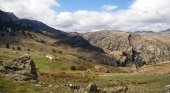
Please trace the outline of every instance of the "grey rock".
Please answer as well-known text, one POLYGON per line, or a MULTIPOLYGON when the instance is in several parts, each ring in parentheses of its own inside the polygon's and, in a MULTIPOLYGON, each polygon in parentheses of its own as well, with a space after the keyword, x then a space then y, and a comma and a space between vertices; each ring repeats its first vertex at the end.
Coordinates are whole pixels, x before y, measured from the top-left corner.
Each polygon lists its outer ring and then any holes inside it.
POLYGON ((170 85, 166 85, 165 87, 167 92, 168 93, 170 93, 170 85))
POLYGON ((95 83, 91 83, 86 87, 86 91, 89 93, 99 93, 99 91, 97 85, 95 83))
MULTIPOLYGON (((135 63, 136 67, 140 67, 144 65, 145 64, 152 64, 159 63, 170 60, 170 35, 169 31, 157 32, 142 32, 144 31, 138 32, 132 32, 114 31, 101 31, 97 32, 92 32, 83 34, 82 36, 94 46, 101 48, 107 53, 113 56, 113 57, 117 63, 118 66, 131 66, 135 63)), ((103 63, 107 64, 107 60, 103 63)))
POLYGON ((26 81, 33 80, 38 81, 38 79, 36 67, 33 60, 31 59, 29 55, 24 55, 10 62, 5 63, 0 71, 1 75, 2 76, 6 78, 6 79, 10 79, 18 81, 26 81))

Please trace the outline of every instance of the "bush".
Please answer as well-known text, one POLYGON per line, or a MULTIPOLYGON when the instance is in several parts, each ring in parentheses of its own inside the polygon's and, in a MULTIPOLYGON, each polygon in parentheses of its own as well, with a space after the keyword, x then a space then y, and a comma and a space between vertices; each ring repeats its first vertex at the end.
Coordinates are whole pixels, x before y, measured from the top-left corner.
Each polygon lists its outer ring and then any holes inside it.
POLYGON ((28 51, 30 51, 29 47, 27 50, 28 51))
POLYGON ((60 50, 59 51, 58 49, 58 53, 61 54, 64 52, 60 50))
POLYGON ((71 65, 70 70, 75 71, 76 70, 76 66, 72 66, 71 65))
POLYGON ((9 43, 6 43, 6 48, 10 48, 10 47, 9 43))
POLYGON ((21 47, 17 47, 17 50, 21 50, 21 47))
POLYGON ((109 69, 108 71, 107 69, 106 73, 110 73, 109 69))
POLYGON ((15 50, 15 47, 12 47, 13 50, 15 50))

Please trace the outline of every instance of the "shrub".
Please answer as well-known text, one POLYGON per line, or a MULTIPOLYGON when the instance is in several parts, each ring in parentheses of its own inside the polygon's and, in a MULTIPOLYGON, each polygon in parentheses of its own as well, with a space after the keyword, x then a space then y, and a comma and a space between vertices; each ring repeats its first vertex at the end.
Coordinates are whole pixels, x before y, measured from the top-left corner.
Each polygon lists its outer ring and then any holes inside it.
POLYGON ((108 71, 107 69, 106 73, 110 73, 109 69, 108 71))
POLYGON ((75 71, 76 70, 76 66, 72 66, 71 65, 70 70, 75 71))
POLYGON ((21 47, 17 47, 17 50, 21 50, 21 47))
POLYGON ((10 47, 9 43, 6 43, 6 48, 10 48, 10 47))
POLYGON ((30 51, 29 47, 27 50, 28 51, 30 51))
POLYGON ((15 47, 12 47, 13 50, 15 50, 15 47))
POLYGON ((59 51, 58 49, 58 53, 61 54, 64 52, 60 50, 59 51))

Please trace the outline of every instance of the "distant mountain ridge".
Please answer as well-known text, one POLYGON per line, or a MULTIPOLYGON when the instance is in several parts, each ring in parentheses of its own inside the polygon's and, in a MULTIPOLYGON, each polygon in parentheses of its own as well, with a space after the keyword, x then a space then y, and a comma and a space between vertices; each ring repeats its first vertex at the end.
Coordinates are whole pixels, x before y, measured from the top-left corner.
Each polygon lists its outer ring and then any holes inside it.
POLYGON ((20 19, 13 14, 14 13, 4 12, 0 10, 0 25, 1 23, 0 28, 2 31, 4 28, 5 27, 9 27, 13 29, 21 29, 19 28, 26 29, 31 29, 45 31, 55 34, 60 34, 65 33, 59 30, 53 29, 55 28, 50 27, 43 23, 39 21, 27 19, 20 19))
POLYGON ((56 38, 58 43, 70 45, 72 47, 81 47, 86 49, 95 50, 93 51, 103 52, 103 50, 99 48, 93 46, 87 41, 79 35, 77 34, 74 35, 73 33, 67 33, 60 30, 57 30, 47 25, 42 22, 36 20, 24 19, 20 19, 17 17, 12 13, 0 11, 0 30, 4 30, 4 27, 10 28, 14 30, 27 30, 31 31, 32 30, 36 30, 47 35, 51 37, 56 38), (46 34, 47 33, 49 34, 46 34))
POLYGON ((9 22, 14 21, 18 21, 20 19, 17 17, 12 13, 8 12, 4 12, 0 10, 0 17, 1 21, 6 22, 7 22, 11 21, 9 22))

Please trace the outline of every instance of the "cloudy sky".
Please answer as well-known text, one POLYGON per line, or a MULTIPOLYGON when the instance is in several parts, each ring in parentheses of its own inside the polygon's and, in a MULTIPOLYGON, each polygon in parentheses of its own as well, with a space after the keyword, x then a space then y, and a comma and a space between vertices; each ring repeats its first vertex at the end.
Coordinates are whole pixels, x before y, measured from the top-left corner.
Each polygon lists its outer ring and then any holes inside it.
POLYGON ((119 30, 132 31, 144 31, 142 30, 149 31, 157 31, 164 30, 170 28, 170 0, 0 0, 0 9, 4 11, 12 12, 20 18, 25 18, 37 20, 41 21, 54 28, 66 31, 70 31, 85 32, 101 30, 105 29, 110 30, 115 29, 119 30))

